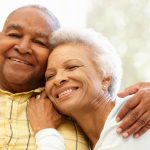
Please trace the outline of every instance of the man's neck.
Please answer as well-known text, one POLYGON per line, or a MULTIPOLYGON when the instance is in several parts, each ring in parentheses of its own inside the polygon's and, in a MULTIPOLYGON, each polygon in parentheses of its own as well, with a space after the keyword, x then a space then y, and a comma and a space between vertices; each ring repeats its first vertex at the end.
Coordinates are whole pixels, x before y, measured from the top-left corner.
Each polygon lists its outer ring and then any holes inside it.
MULTIPOLYGON (((6 86, 5 84, 3 85, 4 84, 0 84, 0 89, 5 90, 3 91, 7 91, 13 93, 17 93, 28 92, 32 90, 36 89, 36 86, 35 88, 28 86, 29 87, 22 85, 23 86, 19 85, 13 85, 15 84, 11 85, 11 84, 6 86)), ((38 87, 37 86, 37 88, 38 88, 38 87)))

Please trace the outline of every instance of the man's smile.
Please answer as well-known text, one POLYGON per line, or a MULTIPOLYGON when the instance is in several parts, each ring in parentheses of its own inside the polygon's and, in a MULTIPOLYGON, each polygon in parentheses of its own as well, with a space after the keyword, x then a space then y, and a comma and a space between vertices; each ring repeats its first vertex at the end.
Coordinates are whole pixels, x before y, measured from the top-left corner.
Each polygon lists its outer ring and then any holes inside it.
POLYGON ((16 63, 17 64, 22 64, 30 66, 33 66, 33 64, 26 60, 21 58, 13 57, 8 57, 9 60, 16 63))

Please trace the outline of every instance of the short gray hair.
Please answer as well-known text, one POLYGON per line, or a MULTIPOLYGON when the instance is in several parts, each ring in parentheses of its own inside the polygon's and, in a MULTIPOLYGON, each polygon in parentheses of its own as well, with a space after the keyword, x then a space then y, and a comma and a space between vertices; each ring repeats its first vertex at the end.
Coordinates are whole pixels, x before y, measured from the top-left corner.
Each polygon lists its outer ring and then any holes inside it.
POLYGON ((93 60, 96 64, 98 68, 103 70, 105 77, 110 76, 112 77, 112 81, 110 87, 109 85, 108 91, 112 99, 116 98, 116 94, 120 86, 121 79, 122 73, 121 61, 119 56, 116 52, 111 44, 106 37, 102 36, 101 34, 97 32, 92 29, 84 29, 80 30, 76 29, 66 29, 61 28, 53 33, 50 40, 50 44, 51 44, 53 49, 58 46, 64 44, 81 44, 86 46, 92 49, 93 51, 93 60))

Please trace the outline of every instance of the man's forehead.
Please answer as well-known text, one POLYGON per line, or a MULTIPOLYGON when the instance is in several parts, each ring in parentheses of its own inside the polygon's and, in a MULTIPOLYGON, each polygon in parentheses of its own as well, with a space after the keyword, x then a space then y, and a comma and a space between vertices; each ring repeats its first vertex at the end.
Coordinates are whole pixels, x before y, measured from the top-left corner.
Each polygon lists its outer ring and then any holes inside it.
MULTIPOLYGON (((7 25, 6 26, 5 31, 15 30, 18 31, 22 31, 22 32, 27 29, 22 25, 17 23, 11 23, 7 25)), ((48 33, 43 31, 37 30, 36 29, 32 31, 32 33, 33 31, 35 35, 41 37, 47 37, 50 35, 48 33)), ((27 28, 30 29, 30 28, 31 27, 27 28)))
POLYGON ((10 20, 17 20, 15 21, 20 20, 25 20, 30 22, 35 21, 39 21, 40 24, 40 22, 44 22, 51 23, 47 21, 50 20, 50 15, 49 17, 46 13, 39 9, 35 8, 20 8, 22 9, 18 9, 10 14, 7 19, 6 22, 8 22, 10 20))
MULTIPOLYGON (((22 10, 17 10, 17 11, 11 14, 7 19, 4 26, 4 30, 11 30, 11 29, 23 31, 26 30, 30 31, 29 30, 34 33, 38 36, 43 37, 48 37, 50 33, 51 35, 52 30, 52 26, 51 24, 46 17, 47 16, 40 15, 40 12, 39 14, 35 13, 33 14, 32 12, 31 14, 17 13, 21 11, 22 10)), ((36 9, 37 11, 41 12, 40 10, 36 9)), ((26 7, 25 9, 27 9, 26 7)), ((33 9, 34 11, 34 8, 33 9)))
MULTIPOLYGON (((46 15, 47 14, 43 11, 37 8, 29 7, 22 7, 24 8, 20 8, 15 10, 11 13, 10 14, 9 16, 18 15, 24 13, 30 13, 30 12, 38 14, 38 13, 42 13, 46 15)), ((29 14, 31 15, 27 17, 29 17, 33 14, 29 14)))

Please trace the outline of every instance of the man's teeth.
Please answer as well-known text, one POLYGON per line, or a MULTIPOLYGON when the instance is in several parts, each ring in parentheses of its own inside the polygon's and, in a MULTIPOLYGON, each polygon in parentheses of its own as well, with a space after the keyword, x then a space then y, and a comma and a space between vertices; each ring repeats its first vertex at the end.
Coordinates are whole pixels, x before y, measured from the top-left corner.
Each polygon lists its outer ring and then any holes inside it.
POLYGON ((19 62, 24 63, 23 61, 16 59, 13 58, 12 60, 19 62))
POLYGON ((62 97, 67 95, 71 93, 73 90, 72 89, 68 89, 62 92, 58 95, 58 98, 62 98, 62 97))
POLYGON ((21 60, 15 58, 11 58, 12 60, 17 62, 27 64, 27 63, 21 60))

